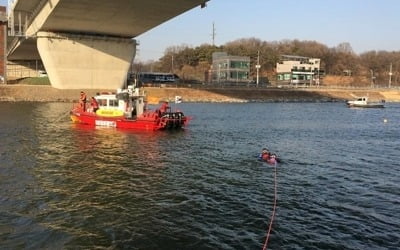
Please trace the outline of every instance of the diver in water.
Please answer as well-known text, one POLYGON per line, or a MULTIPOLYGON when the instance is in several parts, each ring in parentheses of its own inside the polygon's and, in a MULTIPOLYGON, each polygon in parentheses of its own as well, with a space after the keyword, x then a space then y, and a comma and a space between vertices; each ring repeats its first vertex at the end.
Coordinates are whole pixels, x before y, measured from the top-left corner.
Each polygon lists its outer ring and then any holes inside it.
POLYGON ((267 148, 263 148, 259 156, 259 159, 262 160, 266 161, 269 160, 270 156, 270 153, 267 148))
POLYGON ((271 153, 267 148, 263 148, 261 152, 258 157, 259 159, 259 160, 267 162, 271 164, 273 164, 281 162, 277 155, 275 153, 271 153))

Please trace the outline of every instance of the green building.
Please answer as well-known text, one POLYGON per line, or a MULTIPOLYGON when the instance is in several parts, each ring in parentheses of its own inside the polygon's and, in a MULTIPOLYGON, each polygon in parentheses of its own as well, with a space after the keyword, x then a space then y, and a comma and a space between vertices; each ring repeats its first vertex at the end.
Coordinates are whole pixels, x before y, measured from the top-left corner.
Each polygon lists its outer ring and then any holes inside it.
POLYGON ((250 57, 240 56, 233 56, 229 55, 225 52, 214 52, 212 56, 213 61, 211 70, 210 75, 211 77, 210 82, 214 84, 240 83, 248 83, 250 74, 250 57))

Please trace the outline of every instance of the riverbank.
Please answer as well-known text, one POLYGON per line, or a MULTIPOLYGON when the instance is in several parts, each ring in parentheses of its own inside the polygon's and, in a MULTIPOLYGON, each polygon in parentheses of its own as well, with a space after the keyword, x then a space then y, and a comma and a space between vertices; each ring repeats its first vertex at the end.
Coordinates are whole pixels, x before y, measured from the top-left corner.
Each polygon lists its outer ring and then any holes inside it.
MULTIPOLYGON (((185 102, 326 102, 352 100, 357 96, 367 95, 373 100, 380 100, 384 99, 388 102, 400 102, 400 90, 390 89, 386 89, 332 88, 230 88, 169 88, 147 87, 145 89, 148 99, 155 102, 163 100, 169 101, 173 101, 176 96, 181 96, 185 102)), ((80 90, 60 90, 47 85, 25 85, 17 84, 15 85, 0 85, 0 101, 9 101, 13 102, 18 101, 45 102, 74 102, 78 100, 80 90)), ((99 92, 116 90, 92 89, 82 89, 90 96, 94 96, 99 92)))

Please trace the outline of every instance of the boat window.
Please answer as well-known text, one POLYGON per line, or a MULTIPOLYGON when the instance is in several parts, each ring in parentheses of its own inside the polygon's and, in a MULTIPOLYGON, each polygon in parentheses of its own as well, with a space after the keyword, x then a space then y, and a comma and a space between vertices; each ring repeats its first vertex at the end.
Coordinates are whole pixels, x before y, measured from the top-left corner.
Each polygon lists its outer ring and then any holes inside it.
POLYGON ((105 99, 97 99, 98 102, 100 106, 107 106, 107 100, 105 99))
POLYGON ((109 100, 109 106, 112 107, 118 107, 118 100, 109 100))

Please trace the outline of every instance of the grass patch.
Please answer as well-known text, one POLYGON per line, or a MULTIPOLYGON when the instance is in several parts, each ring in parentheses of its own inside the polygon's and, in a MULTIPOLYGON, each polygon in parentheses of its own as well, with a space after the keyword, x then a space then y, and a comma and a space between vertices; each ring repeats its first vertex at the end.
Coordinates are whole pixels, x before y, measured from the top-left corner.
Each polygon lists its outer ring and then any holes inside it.
POLYGON ((29 78, 25 78, 18 80, 17 84, 35 85, 51 85, 48 77, 31 77, 29 78))

